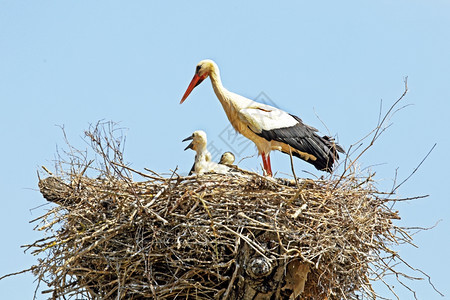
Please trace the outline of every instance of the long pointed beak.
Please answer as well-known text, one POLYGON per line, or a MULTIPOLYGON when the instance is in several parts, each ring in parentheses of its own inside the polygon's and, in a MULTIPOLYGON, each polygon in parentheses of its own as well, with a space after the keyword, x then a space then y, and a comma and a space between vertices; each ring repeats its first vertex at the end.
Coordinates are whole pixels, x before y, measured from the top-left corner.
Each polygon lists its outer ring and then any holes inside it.
POLYGON ((193 140, 193 136, 192 135, 182 140, 182 142, 184 142, 189 140, 193 140))
MULTIPOLYGON (((193 149, 193 142, 192 142, 183 150, 186 151, 188 149, 193 149)), ((182 140, 182 142, 188 141, 189 140, 193 140, 193 137, 191 136, 188 137, 182 140)))
POLYGON ((207 76, 203 77, 204 76, 200 77, 199 75, 195 74, 188 87, 185 93, 180 102, 180 104, 182 104, 192 91, 195 87, 201 83, 206 77, 207 76))

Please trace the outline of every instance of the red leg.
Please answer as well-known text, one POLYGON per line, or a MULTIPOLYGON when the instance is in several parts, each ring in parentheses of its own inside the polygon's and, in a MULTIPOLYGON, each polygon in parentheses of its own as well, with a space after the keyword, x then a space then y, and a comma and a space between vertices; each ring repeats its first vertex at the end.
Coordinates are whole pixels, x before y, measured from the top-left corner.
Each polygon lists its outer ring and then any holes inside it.
POLYGON ((262 158, 263 162, 263 167, 266 174, 267 172, 267 163, 266 158, 264 153, 261 153, 262 158))
POLYGON ((267 176, 272 177, 272 174, 270 160, 270 155, 265 156, 267 155, 265 153, 261 153, 263 161, 263 165, 265 172, 267 176))
POLYGON ((271 162, 270 158, 270 154, 267 154, 267 160, 268 172, 268 176, 271 177, 272 177, 271 162))

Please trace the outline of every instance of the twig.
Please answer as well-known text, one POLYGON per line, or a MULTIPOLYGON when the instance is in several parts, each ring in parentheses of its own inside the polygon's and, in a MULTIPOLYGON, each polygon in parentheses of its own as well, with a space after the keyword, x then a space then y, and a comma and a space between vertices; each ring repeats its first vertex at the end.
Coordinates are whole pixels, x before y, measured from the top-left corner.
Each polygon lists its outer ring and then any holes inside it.
POLYGON ((404 80, 404 85, 405 85, 403 94, 394 102, 385 114, 383 118, 382 117, 380 122, 380 117, 379 115, 379 120, 377 125, 375 129, 370 133, 369 134, 373 133, 373 137, 368 146, 366 146, 350 164, 344 170, 338 181, 336 182, 335 189, 339 183, 343 178, 346 173, 354 164, 367 150, 371 148, 376 140, 377 140, 381 133, 383 133, 385 129, 389 127, 390 125, 386 126, 388 127, 383 127, 383 124, 391 117, 391 113, 397 105, 405 96, 408 91, 407 78, 406 76, 404 80))
POLYGON ((297 176, 296 176, 293 162, 292 151, 291 146, 289 146, 289 151, 290 159, 292 174, 293 174, 296 185, 297 187, 298 185, 298 183, 297 176))
POLYGON ((34 266, 28 269, 12 273, 4 275, 0 277, 0 280, 4 280, 3 279, 8 277, 17 275, 25 273, 34 271, 37 268, 34 266))
POLYGON ((425 156, 421 161, 414 169, 409 176, 408 176, 399 184, 392 189, 392 194, 401 186, 414 175, 414 174, 420 167, 428 157, 434 149, 435 148, 437 144, 435 143, 425 156))

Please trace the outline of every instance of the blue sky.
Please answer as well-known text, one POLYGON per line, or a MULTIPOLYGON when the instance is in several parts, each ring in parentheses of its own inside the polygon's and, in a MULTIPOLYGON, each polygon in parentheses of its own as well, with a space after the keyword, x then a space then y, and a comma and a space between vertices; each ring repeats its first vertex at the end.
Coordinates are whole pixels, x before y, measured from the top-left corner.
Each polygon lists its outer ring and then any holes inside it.
MULTIPOLYGON (((447 169, 450 165, 448 125, 450 90, 450 3, 446 1, 399 0, 395 1, 286 1, 281 4, 267 1, 228 2, 198 1, 173 2, 127 1, 14 1, 0 2, 0 120, 2 129, 2 167, 0 187, 2 193, 0 275, 30 267, 37 259, 19 247, 42 237, 42 233, 34 231, 29 221, 44 213, 49 206, 35 208, 46 203, 37 190, 36 170, 43 164, 52 170, 57 147, 65 146, 60 126, 64 126, 72 146, 85 148, 82 132, 98 120, 113 120, 126 128, 125 158, 136 169, 148 168, 164 173, 178 166, 181 172, 188 172, 195 154, 184 150, 183 139, 199 128, 207 132, 209 141, 220 150, 229 150, 231 142, 222 136, 229 124, 208 80, 196 88, 182 106, 179 102, 194 72, 197 62, 206 58, 214 59, 220 68, 224 85, 230 90, 250 98, 267 97, 280 108, 297 115, 324 133, 335 135, 341 145, 346 149, 376 126, 381 99, 385 110, 403 93, 403 77, 408 76, 409 91, 403 102, 411 105, 395 114, 391 126, 360 161, 362 168, 371 167, 381 189, 390 187, 396 172, 400 181, 409 175, 436 142, 435 149, 417 172, 397 191, 401 197, 429 194, 428 198, 398 205, 402 218, 398 225, 429 227, 442 220, 434 230, 418 233, 414 238, 418 247, 400 247, 396 249, 411 265, 428 273, 437 287, 450 298, 446 269, 450 267, 448 256, 450 207, 447 188, 450 183, 447 169)), ((27 274, 0 281, 0 293, 4 299, 31 299, 35 286, 33 275, 27 274)), ((421 299, 442 299, 425 281, 410 283, 421 299)), ((272 156, 273 171, 290 174, 289 156, 274 152, 272 156)), ((297 159, 295 165, 297 176, 309 176, 302 170, 322 175, 311 166, 297 159)), ((261 158, 253 157, 243 161, 241 167, 260 171, 261 158)), ((394 288, 401 299, 411 299, 412 295, 398 285, 394 288)), ((252 145, 243 151, 239 158, 256 154, 252 145)), ((377 290, 384 295, 390 295, 381 287, 377 290)))

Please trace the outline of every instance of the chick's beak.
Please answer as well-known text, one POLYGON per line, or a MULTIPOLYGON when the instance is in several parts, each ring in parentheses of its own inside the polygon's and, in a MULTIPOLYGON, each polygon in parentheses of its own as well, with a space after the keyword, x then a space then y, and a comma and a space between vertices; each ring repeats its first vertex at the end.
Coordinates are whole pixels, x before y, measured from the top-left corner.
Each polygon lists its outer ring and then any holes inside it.
MULTIPOLYGON (((193 142, 192 142, 183 150, 192 149, 193 149, 193 142)), ((189 141, 189 140, 193 140, 193 137, 191 136, 188 137, 182 140, 182 142, 189 141)))

